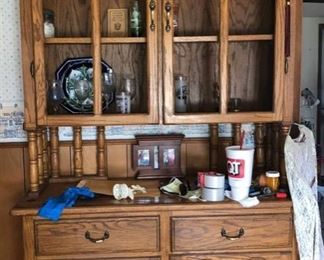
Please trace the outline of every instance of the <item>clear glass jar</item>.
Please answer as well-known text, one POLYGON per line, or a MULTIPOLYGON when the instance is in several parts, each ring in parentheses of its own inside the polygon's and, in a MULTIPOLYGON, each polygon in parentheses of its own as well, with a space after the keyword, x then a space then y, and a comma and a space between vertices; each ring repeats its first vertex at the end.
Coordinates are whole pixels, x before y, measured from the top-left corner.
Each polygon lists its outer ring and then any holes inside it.
POLYGON ((175 112, 178 113, 182 113, 187 112, 187 108, 188 90, 187 81, 185 76, 181 75, 176 75, 174 79, 175 83, 175 112))
POLYGON ((55 33, 54 18, 54 12, 52 10, 46 9, 45 8, 44 15, 44 37, 46 38, 55 37, 55 33))
POLYGON ((277 192, 279 188, 279 181, 280 173, 277 171, 267 171, 266 174, 266 186, 270 188, 272 192, 277 192))

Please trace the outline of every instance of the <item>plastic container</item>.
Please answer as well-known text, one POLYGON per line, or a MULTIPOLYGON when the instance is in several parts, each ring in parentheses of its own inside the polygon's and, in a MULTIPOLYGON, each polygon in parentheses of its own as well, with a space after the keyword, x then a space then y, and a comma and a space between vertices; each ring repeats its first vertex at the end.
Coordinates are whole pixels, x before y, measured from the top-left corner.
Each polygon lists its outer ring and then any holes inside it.
POLYGON ((230 146, 226 148, 227 168, 229 183, 231 187, 231 191, 232 199, 239 201, 248 197, 249 193, 249 188, 251 184, 253 165, 254 153, 254 149, 240 149, 240 146, 230 146))

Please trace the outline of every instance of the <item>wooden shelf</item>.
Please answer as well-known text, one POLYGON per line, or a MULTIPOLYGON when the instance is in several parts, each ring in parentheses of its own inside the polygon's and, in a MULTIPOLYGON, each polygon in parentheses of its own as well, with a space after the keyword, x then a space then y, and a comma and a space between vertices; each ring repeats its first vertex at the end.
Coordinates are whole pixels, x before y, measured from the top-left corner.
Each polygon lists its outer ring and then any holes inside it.
MULTIPOLYGON (((45 40, 45 44, 89 44, 93 43, 91 37, 58 37, 54 38, 46 38, 45 40)), ((101 39, 101 43, 107 44, 111 43, 113 44, 142 43, 146 43, 146 37, 104 37, 102 38, 101 39)))
POLYGON ((56 37, 54 38, 46 38, 45 40, 45 44, 91 44, 92 40, 91 37, 56 37))
MULTIPOLYGON (((269 41, 274 39, 274 38, 273 34, 257 34, 255 35, 229 35, 228 39, 230 42, 235 41, 269 41)), ((176 36, 173 38, 173 42, 176 43, 196 42, 218 42, 218 36, 176 36)))
POLYGON ((104 37, 102 38, 101 39, 101 43, 106 43, 104 44, 110 43, 121 44, 126 43, 146 43, 147 41, 146 37, 104 37))
POLYGON ((177 36, 173 38, 173 40, 175 43, 196 42, 217 42, 218 40, 218 36, 177 36))
POLYGON ((269 41, 274 39, 274 38, 273 34, 257 34, 255 35, 229 35, 228 39, 230 40, 228 41, 269 41))

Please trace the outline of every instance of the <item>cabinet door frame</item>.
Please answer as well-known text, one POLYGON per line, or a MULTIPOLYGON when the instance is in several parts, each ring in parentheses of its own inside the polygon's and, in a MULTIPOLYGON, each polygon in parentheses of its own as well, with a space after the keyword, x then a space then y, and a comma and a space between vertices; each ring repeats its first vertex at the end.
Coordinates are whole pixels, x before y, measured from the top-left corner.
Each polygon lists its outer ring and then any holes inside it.
MULTIPOLYGON (((151 13, 150 6, 150 0, 145 0, 146 8, 146 37, 145 42, 147 50, 147 63, 146 67, 148 95, 147 108, 147 113, 113 114, 103 114, 101 106, 101 82, 100 77, 101 45, 107 42, 101 35, 101 26, 99 17, 100 7, 100 0, 91 0, 92 34, 91 38, 85 37, 75 41, 71 38, 66 39, 62 38, 45 39, 43 33, 43 0, 31 0, 32 7, 33 33, 34 41, 33 50, 34 50, 36 106, 36 119, 37 125, 55 126, 68 125, 70 126, 107 125, 144 124, 158 123, 159 116, 158 103, 157 57, 158 53, 157 44, 157 29, 153 30, 150 29, 151 13), (90 115, 75 115, 71 114, 57 115, 47 115, 47 108, 46 78, 45 67, 45 46, 48 41, 52 44, 59 43, 74 44, 90 44, 92 48, 93 63, 94 71, 94 113, 90 115)), ((116 42, 112 41, 108 44, 120 43, 133 44, 126 39, 126 43, 121 40, 116 42)), ((153 14, 155 21, 157 17, 156 10, 153 14)))
MULTIPOLYGON (((250 112, 240 112, 232 113, 228 112, 228 94, 229 90, 228 81, 228 52, 229 42, 235 41, 234 37, 229 37, 229 0, 219 0, 220 4, 220 33, 218 39, 220 49, 219 53, 220 61, 219 67, 220 89, 221 93, 220 98, 220 113, 187 113, 175 114, 174 107, 173 68, 173 28, 170 32, 166 32, 165 28, 167 21, 165 9, 163 8, 163 63, 164 87, 164 122, 169 124, 184 123, 209 123, 244 122, 248 121, 253 122, 260 122, 281 121, 283 116, 284 72, 284 43, 285 39, 284 35, 285 17, 285 10, 286 0, 275 0, 275 21, 274 44, 274 50, 273 101, 273 111, 265 112, 260 112, 256 111, 250 112)), ((173 0, 163 0, 163 7, 165 6, 167 2, 173 4, 173 0)), ((172 11, 169 19, 173 19, 172 11)))

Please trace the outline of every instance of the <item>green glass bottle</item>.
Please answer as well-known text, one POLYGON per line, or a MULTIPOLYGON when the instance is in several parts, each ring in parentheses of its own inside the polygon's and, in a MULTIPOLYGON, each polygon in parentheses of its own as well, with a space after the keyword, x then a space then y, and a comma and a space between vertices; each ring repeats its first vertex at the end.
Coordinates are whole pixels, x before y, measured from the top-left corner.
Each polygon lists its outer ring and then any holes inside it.
POLYGON ((141 14, 139 8, 138 0, 135 0, 132 7, 130 11, 130 28, 131 36, 134 37, 140 37, 141 35, 142 27, 141 14))

